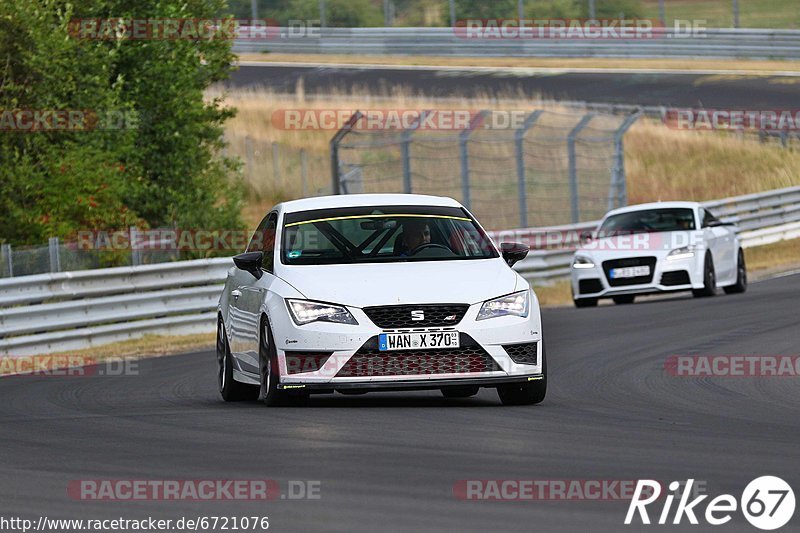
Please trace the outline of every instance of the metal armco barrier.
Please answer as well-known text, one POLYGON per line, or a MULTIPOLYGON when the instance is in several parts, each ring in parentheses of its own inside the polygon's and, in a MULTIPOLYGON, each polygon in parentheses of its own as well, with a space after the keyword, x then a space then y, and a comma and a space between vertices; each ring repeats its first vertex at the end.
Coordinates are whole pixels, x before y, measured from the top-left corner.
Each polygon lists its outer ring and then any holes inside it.
POLYGON ((533 38, 510 39, 498 38, 467 38, 452 28, 377 27, 372 28, 324 28, 307 35, 289 36, 287 28, 282 28, 269 38, 249 40, 240 38, 234 41, 233 49, 234 53, 276 53, 402 55, 551 57, 710 58, 789 59, 800 59, 800 30, 732 29, 705 29, 693 35, 686 35, 669 28, 662 33, 649 39, 583 38, 579 39, 533 38))
MULTIPOLYGON (((217 302, 227 271, 233 263, 227 257, 139 266, 46 274, 0 279, 0 357, 68 351, 151 334, 185 334, 214 332, 217 302)), ((800 238, 800 186, 704 203, 719 217, 739 224, 741 238, 746 248, 792 238, 800 238)), ((572 249, 535 250, 514 267, 527 278, 539 282, 560 278, 569 275, 572 249)), ((492 236, 497 242, 515 239, 547 231, 569 231, 576 246, 581 232, 596 229, 597 221, 574 225, 495 232, 492 236)))

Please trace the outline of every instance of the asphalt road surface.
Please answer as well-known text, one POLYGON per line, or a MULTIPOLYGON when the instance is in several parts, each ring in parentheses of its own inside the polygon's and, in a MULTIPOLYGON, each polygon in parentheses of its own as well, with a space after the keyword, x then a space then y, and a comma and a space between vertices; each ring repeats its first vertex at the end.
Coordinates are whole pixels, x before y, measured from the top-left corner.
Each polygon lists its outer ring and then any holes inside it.
POLYGON ((489 72, 467 68, 455 70, 430 70, 406 69, 402 67, 374 69, 359 67, 329 66, 278 66, 263 64, 258 66, 244 65, 232 74, 227 86, 241 88, 265 87, 281 93, 294 93, 301 78, 307 94, 325 94, 335 91, 349 92, 355 89, 374 95, 388 94, 399 89, 407 93, 438 97, 502 95, 606 103, 735 109, 796 109, 800 78, 788 76, 772 76, 677 73, 596 73, 576 72, 526 73, 489 72))
MULTIPOLYGON (((678 378, 665 374, 664 359, 673 354, 746 354, 797 355, 800 344, 800 275, 754 283, 746 294, 705 299, 680 298, 578 310, 570 308, 544 310, 544 326, 549 352, 550 390, 544 404, 527 407, 501 407, 494 391, 485 389, 476 398, 448 401, 435 392, 316 396, 308 408, 267 408, 258 403, 224 404, 216 391, 214 354, 207 352, 144 361, 137 377, 15 377, 0 379, 0 435, 3 444, 0 465, 0 516, 63 518, 221 516, 267 515, 273 531, 544 531, 612 532, 629 530, 674 531, 676 526, 624 527, 626 501, 468 502, 453 497, 454 483, 472 479, 609 480, 659 479, 666 482, 691 478, 704 481, 709 495, 729 493, 738 498, 749 480, 767 474, 779 476, 800 490, 800 378, 678 378), (138 501, 134 502, 78 501, 66 495, 70 479, 265 479, 280 480, 283 493, 289 480, 320 481, 320 499, 259 502, 138 501)), ((757 531, 739 514, 715 531, 757 531)), ((781 531, 798 531, 799 515, 781 531)), ((707 532, 709 525, 676 529, 707 532)))

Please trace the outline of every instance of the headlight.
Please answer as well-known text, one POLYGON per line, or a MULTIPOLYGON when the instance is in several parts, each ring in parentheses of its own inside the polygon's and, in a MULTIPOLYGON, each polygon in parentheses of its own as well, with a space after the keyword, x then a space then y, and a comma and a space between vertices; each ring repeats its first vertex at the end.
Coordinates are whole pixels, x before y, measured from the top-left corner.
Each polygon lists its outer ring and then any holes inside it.
POLYGON ((512 316, 527 317, 529 310, 529 295, 527 290, 484 302, 478 314, 476 320, 481 320, 503 316, 512 316))
POLYGON ((686 246, 688 247, 683 247, 672 250, 668 255, 666 259, 670 261, 674 260, 678 260, 692 258, 695 254, 695 248, 691 246, 686 246))
POLYGON ((596 267, 593 261, 587 257, 583 256, 576 256, 573 263, 572 267, 576 269, 588 269, 596 267))
POLYGON ((304 300, 287 299, 286 301, 291 317, 297 325, 302 325, 317 321, 345 324, 358 325, 358 323, 352 315, 345 307, 336 305, 304 300))

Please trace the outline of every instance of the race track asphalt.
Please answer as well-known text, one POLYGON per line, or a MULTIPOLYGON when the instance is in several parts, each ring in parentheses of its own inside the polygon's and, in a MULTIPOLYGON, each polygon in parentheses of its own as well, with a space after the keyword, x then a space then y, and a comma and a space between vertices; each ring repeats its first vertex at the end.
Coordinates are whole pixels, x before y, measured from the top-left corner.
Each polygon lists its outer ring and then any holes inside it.
MULTIPOLYGON (((800 274, 752 284, 747 294, 698 299, 683 297, 591 309, 551 308, 543 312, 551 386, 545 403, 534 407, 502 407, 492 389, 470 399, 446 400, 436 392, 317 396, 307 408, 267 408, 257 403, 225 404, 216 391, 214 353, 203 352, 143 361, 138 375, 119 377, 13 377, 0 379, 0 516, 80 518, 268 515, 273 531, 568 531, 585 532, 709 530, 709 526, 624 527, 627 502, 553 501, 492 502, 458 500, 452 495, 455 482, 471 479, 600 480, 703 480, 710 495, 730 493, 737 497, 752 478, 768 474, 780 476, 798 491, 800 484, 800 379, 796 377, 726 378, 671 377, 664 370, 665 359, 672 354, 743 354, 796 355, 800 350, 800 274), (70 479, 258 479, 279 479, 282 489, 288 480, 320 481, 319 500, 248 502, 137 501, 133 502, 81 501, 69 498, 66 489, 70 479)), ((732 522, 714 531, 755 531, 738 512, 732 522)), ((798 515, 783 531, 798 531, 798 515)))
POLYGON ((264 87, 280 93, 294 93, 301 78, 305 94, 328 94, 335 91, 346 93, 355 90, 372 95, 391 94, 395 91, 438 97, 464 97, 504 95, 603 103, 649 105, 654 106, 756 110, 761 109, 796 109, 799 78, 790 76, 711 74, 707 73, 619 72, 489 72, 482 70, 458 69, 438 70, 432 69, 376 68, 327 65, 312 66, 288 65, 243 65, 232 74, 226 86, 240 88, 264 87))

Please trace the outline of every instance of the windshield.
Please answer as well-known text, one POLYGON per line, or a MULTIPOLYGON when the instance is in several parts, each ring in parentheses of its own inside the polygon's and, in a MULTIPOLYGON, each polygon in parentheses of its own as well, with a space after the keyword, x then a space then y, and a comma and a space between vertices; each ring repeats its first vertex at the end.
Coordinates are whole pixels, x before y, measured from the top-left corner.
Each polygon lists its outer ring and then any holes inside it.
POLYGON ((281 260, 284 264, 296 265, 343 264, 360 263, 482 259, 498 257, 497 252, 486 235, 464 210, 459 208, 423 206, 386 206, 327 209, 286 214, 284 221, 281 260))
POLYGON ((649 232, 662 232, 695 230, 694 211, 689 208, 660 208, 654 209, 628 212, 610 216, 605 220, 599 230, 599 238, 623 234, 649 232))

